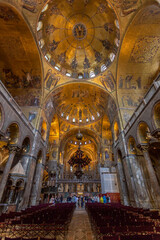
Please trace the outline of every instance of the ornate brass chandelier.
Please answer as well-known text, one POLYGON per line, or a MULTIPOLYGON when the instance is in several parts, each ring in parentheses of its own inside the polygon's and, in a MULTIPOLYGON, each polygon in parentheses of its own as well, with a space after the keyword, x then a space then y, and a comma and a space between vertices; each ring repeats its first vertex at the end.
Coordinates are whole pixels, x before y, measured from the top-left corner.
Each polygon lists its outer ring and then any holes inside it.
MULTIPOLYGON (((73 156, 69 159, 68 164, 69 162, 70 166, 77 168, 76 169, 75 173, 74 173, 78 179, 80 179, 84 173, 83 173, 82 169, 86 166, 91 162, 91 159, 86 155, 84 153, 80 148, 80 143, 79 141, 79 145, 78 149, 73 156)), ((80 130, 76 136, 77 140, 81 140, 83 136, 80 132, 80 130)))

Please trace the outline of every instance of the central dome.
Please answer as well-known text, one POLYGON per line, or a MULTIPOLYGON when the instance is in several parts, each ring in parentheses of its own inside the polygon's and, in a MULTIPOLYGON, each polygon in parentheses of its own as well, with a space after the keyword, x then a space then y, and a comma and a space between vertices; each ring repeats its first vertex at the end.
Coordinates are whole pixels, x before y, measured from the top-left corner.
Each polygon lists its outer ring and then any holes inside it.
POLYGON ((111 6, 104 0, 60 0, 58 1, 50 1, 46 4, 41 12, 37 25, 37 36, 40 48, 47 62, 53 67, 67 76, 78 79, 88 79, 94 77, 108 68, 113 61, 116 55, 118 49, 120 36, 119 31, 119 25, 115 14, 111 6))

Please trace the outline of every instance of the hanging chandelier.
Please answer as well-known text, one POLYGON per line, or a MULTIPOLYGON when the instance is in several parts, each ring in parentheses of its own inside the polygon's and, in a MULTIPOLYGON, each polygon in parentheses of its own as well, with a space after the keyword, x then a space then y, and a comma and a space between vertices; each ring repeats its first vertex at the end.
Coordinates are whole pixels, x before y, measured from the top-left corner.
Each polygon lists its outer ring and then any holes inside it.
MULTIPOLYGON (((78 149, 73 156, 69 159, 68 164, 69 162, 70 166, 77 168, 76 169, 75 173, 74 173, 78 179, 81 178, 84 173, 83 173, 82 169, 88 165, 91 161, 91 159, 86 155, 84 153, 80 148, 80 142, 79 145, 78 149)), ((76 134, 76 138, 80 141, 81 140, 83 136, 80 132, 80 130, 77 135, 76 134)))

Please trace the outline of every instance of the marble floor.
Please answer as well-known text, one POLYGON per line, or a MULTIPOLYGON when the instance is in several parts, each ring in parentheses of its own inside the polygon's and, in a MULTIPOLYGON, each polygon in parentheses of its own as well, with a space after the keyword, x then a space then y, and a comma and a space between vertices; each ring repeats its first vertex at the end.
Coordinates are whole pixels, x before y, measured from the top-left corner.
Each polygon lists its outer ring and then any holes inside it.
POLYGON ((85 210, 86 209, 76 209, 74 212, 71 223, 70 224, 67 237, 67 240, 95 240, 94 236, 92 232, 91 227, 87 213, 85 210))

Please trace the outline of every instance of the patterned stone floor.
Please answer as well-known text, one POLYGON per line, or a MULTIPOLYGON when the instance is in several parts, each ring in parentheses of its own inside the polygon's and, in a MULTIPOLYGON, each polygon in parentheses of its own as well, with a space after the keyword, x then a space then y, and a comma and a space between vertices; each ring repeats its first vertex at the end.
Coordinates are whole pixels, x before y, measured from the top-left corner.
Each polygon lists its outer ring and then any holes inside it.
POLYGON ((87 213, 84 209, 76 209, 73 215, 73 217, 69 227, 68 235, 67 236, 67 240, 95 240, 94 236, 92 232, 91 227, 87 213))

